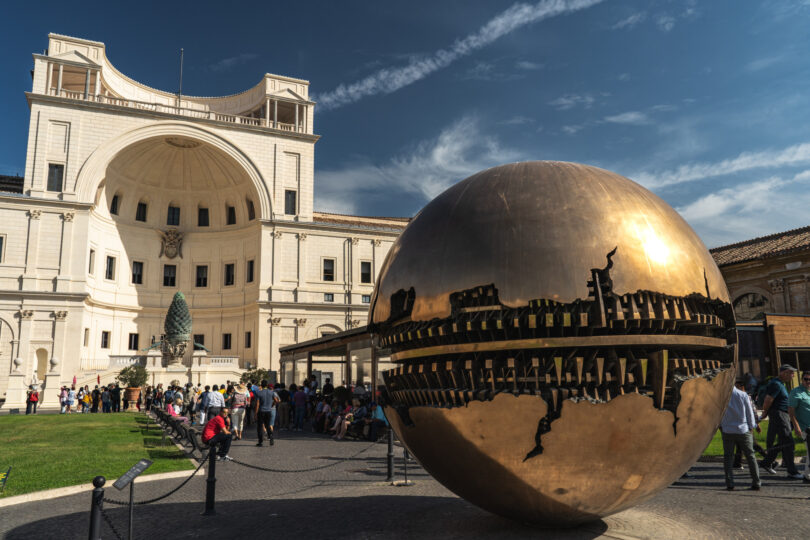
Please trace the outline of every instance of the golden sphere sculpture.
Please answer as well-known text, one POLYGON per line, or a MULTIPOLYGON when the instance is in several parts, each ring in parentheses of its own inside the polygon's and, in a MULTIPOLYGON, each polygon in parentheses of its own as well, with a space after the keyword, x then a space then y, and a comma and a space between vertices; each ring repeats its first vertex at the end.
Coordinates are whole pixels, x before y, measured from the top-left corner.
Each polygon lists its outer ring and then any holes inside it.
POLYGON ((705 246, 682 218, 660 198, 625 177, 594 167, 565 162, 524 162, 487 169, 456 184, 430 202, 403 231, 383 264, 372 302, 369 325, 397 366, 384 374, 387 394, 386 415, 402 442, 432 476, 461 497, 496 514, 545 526, 567 526, 597 519, 643 502, 681 476, 696 460, 712 438, 729 398, 736 372, 736 334, 733 312, 722 276, 705 246))

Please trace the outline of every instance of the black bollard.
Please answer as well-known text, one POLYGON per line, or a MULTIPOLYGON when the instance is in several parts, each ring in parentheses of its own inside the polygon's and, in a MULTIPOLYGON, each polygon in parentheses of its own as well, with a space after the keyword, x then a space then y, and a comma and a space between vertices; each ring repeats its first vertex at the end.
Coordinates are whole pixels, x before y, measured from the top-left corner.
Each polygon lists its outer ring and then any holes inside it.
POLYGON ((106 482, 105 476, 97 476, 92 481, 94 488, 92 492, 90 520, 89 536, 89 540, 101 540, 101 515, 104 495, 104 491, 103 487, 106 482))
POLYGON ((216 445, 211 445, 209 453, 209 469, 206 484, 206 491, 205 510, 202 515, 207 516, 215 515, 215 491, 216 483, 215 472, 217 455, 216 450, 216 445))
POLYGON ((404 460, 404 480, 403 485, 409 485, 408 478, 408 451, 405 447, 404 450, 404 456, 403 454, 404 460))
POLYGON ((391 482, 394 480, 394 453, 393 434, 393 430, 389 427, 387 435, 388 452, 387 457, 387 476, 386 481, 391 482))

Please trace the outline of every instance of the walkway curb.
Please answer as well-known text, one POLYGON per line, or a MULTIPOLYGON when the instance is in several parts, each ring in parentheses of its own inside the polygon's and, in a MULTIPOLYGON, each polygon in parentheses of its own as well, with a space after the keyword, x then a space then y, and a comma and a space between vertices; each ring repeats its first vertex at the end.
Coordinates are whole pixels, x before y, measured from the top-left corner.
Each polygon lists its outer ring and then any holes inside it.
MULTIPOLYGON (((16 496, 0 499, 0 508, 26 503, 63 497, 85 492, 90 493, 94 487, 92 483, 84 484, 34 492, 16 496)), ((154 474, 138 477, 138 484, 145 482, 188 477, 188 470, 154 474)), ((202 467, 197 473, 205 473, 205 467, 202 467)), ((111 487, 110 483, 107 487, 111 487)))

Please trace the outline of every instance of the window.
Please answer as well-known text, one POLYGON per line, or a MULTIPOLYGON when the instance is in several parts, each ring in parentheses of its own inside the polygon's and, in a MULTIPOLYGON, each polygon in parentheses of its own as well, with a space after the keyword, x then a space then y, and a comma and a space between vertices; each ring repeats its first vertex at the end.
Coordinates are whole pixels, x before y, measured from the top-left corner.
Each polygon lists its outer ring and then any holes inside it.
POLYGON ((235 207, 228 205, 226 207, 226 221, 227 225, 232 225, 236 224, 236 216, 235 207))
POLYGON ((229 264, 225 264, 224 281, 224 285, 227 286, 234 285, 235 269, 235 264, 231 263, 227 263, 229 264))
POLYGON ((207 287, 208 269, 208 265, 197 265, 196 268, 196 274, 195 287, 207 287))
POLYGON ((4 247, 5 236, 0 236, 0 263, 3 263, 4 247))
POLYGON ((322 281, 335 281, 335 259, 323 259, 322 281))
POLYGON ((109 256, 106 257, 105 278, 108 280, 115 280, 115 267, 116 261, 115 257, 109 256))
POLYGON ((167 225, 172 226, 179 226, 180 222, 180 208, 175 206, 170 205, 168 208, 167 219, 167 225))
POLYGON ((252 283, 254 280, 254 271, 255 261, 253 260, 249 260, 247 261, 246 272, 246 283, 252 283))
POLYGON ((369 304, 371 300, 371 295, 362 295, 361 300, 362 303, 369 304))
POLYGON ((245 348, 251 348, 252 344, 252 335, 250 331, 246 331, 245 334, 245 348))
POLYGON ((47 191, 56 192, 61 192, 63 188, 64 165, 60 164, 49 164, 47 183, 47 191))
POLYGON ((194 334, 193 337, 193 342, 194 350, 204 350, 205 341, 205 337, 204 334, 194 334))
POLYGON ((285 214, 289 215, 293 215, 297 214, 297 202, 296 200, 297 196, 297 192, 293 190, 285 190, 285 214))
POLYGON ((147 203, 143 202, 138 202, 136 210, 135 220, 141 222, 146 222, 147 218, 147 203))
POLYGON ((128 343, 128 349, 133 351, 137 351, 139 346, 139 334, 135 333, 131 333, 129 334, 128 343))
POLYGON ((101 348, 104 349, 108 349, 110 346, 110 332, 108 331, 102 331, 101 334, 101 348))
POLYGON ((204 207, 198 207, 198 226, 203 227, 209 227, 209 209, 204 207))
POLYGON ((112 199, 111 202, 109 212, 110 210, 110 214, 114 215, 118 215, 119 211, 119 204, 120 200, 118 194, 115 194, 112 199))
POLYGON ((88 273, 91 275, 95 274, 94 273, 95 259, 95 251, 94 249, 90 249, 89 258, 88 269, 88 273))
POLYGON ((132 284, 143 284, 143 262, 137 261, 132 261, 132 284))
POLYGON ((176 283, 176 266, 166 264, 163 268, 163 287, 175 287, 176 283))
POLYGON ((84 328, 83 342, 83 346, 88 346, 89 342, 89 328, 84 328))
POLYGON ((332 293, 324 293, 324 302, 334 302, 334 294, 332 293))
POLYGON ((231 348, 231 334, 229 333, 223 333, 222 336, 222 349, 225 350, 230 350, 231 348))
POLYGON ((246 204, 247 210, 248 220, 254 220, 255 218, 255 208, 252 200, 248 199, 246 199, 246 204))
POLYGON ((365 261, 360 262, 360 279, 361 283, 372 283, 371 270, 371 262, 365 261))

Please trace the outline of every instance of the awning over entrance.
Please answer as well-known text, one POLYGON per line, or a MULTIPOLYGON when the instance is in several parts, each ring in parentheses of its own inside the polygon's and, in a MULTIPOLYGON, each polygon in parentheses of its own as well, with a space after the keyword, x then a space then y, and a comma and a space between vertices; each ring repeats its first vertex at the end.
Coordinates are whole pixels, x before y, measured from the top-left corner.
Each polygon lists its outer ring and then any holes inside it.
POLYGON ((328 335, 308 341, 279 348, 281 368, 280 379, 285 384, 299 384, 314 374, 322 386, 328 378, 334 386, 347 386, 355 390, 362 388, 375 394, 379 385, 383 386, 382 372, 393 367, 389 351, 376 348, 366 326, 328 335))

